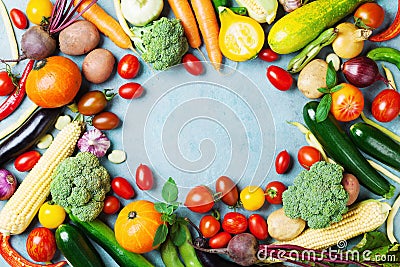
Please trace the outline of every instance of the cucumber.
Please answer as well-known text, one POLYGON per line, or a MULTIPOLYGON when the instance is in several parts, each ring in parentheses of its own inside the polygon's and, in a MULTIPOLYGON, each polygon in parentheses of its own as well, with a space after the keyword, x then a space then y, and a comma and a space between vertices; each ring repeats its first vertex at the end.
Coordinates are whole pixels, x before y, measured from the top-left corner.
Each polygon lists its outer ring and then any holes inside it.
POLYGON ((116 240, 113 230, 100 220, 96 219, 90 222, 84 222, 80 220, 76 217, 69 213, 69 216, 73 223, 88 236, 94 241, 102 247, 121 267, 152 267, 154 266, 141 255, 130 252, 121 247, 116 240))
POLYGON ((288 54, 296 51, 304 47, 309 43, 318 37, 319 34, 325 29, 332 26, 340 20, 350 14, 361 4, 365 2, 372 2, 372 0, 318 0, 307 4, 289 13, 280 19, 272 26, 268 35, 268 44, 272 50, 279 54, 288 54))
POLYGON ((369 155, 383 163, 394 168, 395 169, 400 171, 400 144, 396 142, 387 135, 378 129, 366 123, 362 122, 354 123, 350 128, 350 136, 353 141, 357 147, 369 155))
POLYGON ((100 256, 94 247, 86 236, 81 233, 79 229, 75 226, 70 224, 61 224, 56 230, 55 235, 56 243, 58 248, 73 267, 106 267, 100 256))
POLYGON ((373 168, 357 148, 330 112, 328 118, 321 122, 317 122, 316 117, 316 112, 319 101, 311 101, 306 104, 303 109, 303 114, 304 120, 309 129, 314 135, 331 157, 347 171, 357 177, 361 184, 373 193, 388 199, 394 195, 395 187, 391 184, 373 168))

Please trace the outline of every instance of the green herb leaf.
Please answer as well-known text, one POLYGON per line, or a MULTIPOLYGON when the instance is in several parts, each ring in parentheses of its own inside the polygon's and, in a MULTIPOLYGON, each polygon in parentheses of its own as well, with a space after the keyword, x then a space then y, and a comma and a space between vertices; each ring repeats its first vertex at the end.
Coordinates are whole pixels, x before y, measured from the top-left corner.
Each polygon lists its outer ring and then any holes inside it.
POLYGON ((176 215, 174 214, 170 215, 164 214, 162 214, 161 219, 162 221, 166 222, 171 225, 173 225, 175 223, 176 219, 176 215))
POLYGON ((332 61, 331 61, 328 63, 328 67, 326 75, 326 84, 329 89, 335 86, 337 82, 337 78, 336 71, 333 65, 332 61))
POLYGON ((322 87, 317 89, 319 92, 326 94, 331 92, 330 91, 329 89, 325 87, 322 87))
POLYGON ((161 224, 157 229, 155 235, 152 246, 154 247, 159 245, 165 241, 168 233, 168 228, 166 224, 161 224))
POLYGON ((175 224, 178 226, 176 231, 170 234, 171 238, 171 239, 175 246, 179 246, 178 247, 184 244, 185 241, 186 243, 186 234, 185 229, 179 224, 175 224))
POLYGON ((155 209, 159 212, 165 214, 169 212, 168 209, 169 209, 169 205, 167 203, 161 202, 156 202, 154 205, 155 209))
POLYGON ((325 94, 318 105, 316 112, 316 118, 317 122, 321 122, 325 120, 327 117, 328 116, 332 101, 332 96, 329 94, 325 94))
POLYGON ((330 89, 330 92, 333 93, 338 91, 342 89, 344 87, 342 86, 344 85, 341 84, 337 85, 330 89))
POLYGON ((165 201, 169 203, 176 201, 178 196, 178 189, 174 180, 170 177, 169 177, 168 181, 165 183, 162 189, 162 196, 165 201))

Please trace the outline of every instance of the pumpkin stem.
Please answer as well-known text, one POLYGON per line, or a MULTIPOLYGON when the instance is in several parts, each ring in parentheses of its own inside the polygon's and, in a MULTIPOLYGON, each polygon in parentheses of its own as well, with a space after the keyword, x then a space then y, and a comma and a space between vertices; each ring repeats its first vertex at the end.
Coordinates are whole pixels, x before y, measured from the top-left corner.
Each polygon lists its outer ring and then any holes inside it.
POLYGON ((34 70, 38 70, 42 68, 46 65, 47 61, 47 59, 42 59, 37 61, 36 61, 33 67, 34 70))
POLYGON ((137 214, 137 212, 135 211, 130 211, 128 214, 128 219, 132 219, 136 218, 137 214))

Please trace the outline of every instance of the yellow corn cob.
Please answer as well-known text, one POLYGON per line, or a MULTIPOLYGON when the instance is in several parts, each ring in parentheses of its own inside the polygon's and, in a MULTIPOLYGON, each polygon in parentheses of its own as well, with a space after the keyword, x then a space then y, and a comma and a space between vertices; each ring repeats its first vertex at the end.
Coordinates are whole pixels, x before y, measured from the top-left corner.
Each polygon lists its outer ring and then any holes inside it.
POLYGON ((337 245, 339 241, 347 240, 362 234, 376 229, 382 225, 386 220, 391 207, 388 203, 370 199, 358 203, 351 207, 347 213, 343 215, 343 218, 340 222, 334 223, 329 227, 321 229, 312 229, 310 228, 306 230, 299 236, 292 240, 283 242, 279 242, 279 244, 287 244, 296 245, 310 249, 325 249, 334 245, 337 245))
POLYGON ((21 234, 28 226, 49 194, 50 190, 51 176, 53 171, 60 162, 72 154, 83 129, 83 123, 75 121, 67 125, 59 132, 50 146, 42 156, 38 162, 25 178, 0 212, 0 232, 8 234, 21 234))
POLYGON ((278 0, 236 0, 236 1, 240 7, 241 6, 246 7, 248 12, 249 16, 255 20, 260 23, 266 23, 271 24, 275 19, 278 7, 278 0))

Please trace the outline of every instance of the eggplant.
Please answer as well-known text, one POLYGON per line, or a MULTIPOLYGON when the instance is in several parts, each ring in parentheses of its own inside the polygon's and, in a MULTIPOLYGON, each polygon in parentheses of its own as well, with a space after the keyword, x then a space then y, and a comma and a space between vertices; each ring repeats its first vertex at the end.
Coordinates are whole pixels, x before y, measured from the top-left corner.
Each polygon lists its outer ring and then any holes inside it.
POLYGON ((57 119, 61 112, 62 108, 40 108, 31 115, 19 128, 0 143, 0 166, 13 159, 24 152, 28 150, 36 144, 43 135, 47 133, 50 128, 54 125, 57 119))

